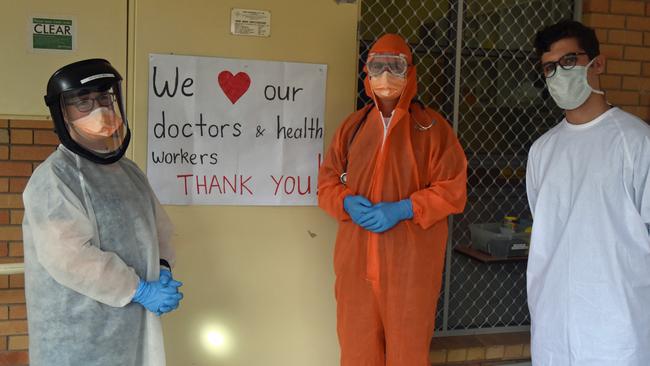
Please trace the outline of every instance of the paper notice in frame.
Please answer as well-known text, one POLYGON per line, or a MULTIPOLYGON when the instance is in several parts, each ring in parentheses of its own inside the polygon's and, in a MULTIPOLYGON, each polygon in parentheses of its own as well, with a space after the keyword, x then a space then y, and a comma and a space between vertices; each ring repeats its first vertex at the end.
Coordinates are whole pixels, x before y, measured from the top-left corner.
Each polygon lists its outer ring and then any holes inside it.
POLYGON ((240 9, 234 8, 231 11, 231 34, 236 35, 268 37, 270 36, 271 28, 271 12, 262 10, 240 9))

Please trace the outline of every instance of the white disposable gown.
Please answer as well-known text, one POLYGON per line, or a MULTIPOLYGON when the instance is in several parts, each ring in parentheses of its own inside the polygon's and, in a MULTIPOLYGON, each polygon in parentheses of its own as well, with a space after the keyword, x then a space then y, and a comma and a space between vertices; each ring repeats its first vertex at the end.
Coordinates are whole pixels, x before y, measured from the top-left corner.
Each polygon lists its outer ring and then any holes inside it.
POLYGON ((25 215, 23 223, 25 262, 25 285, 28 315, 30 364, 36 366, 78 366, 82 365, 105 366, 165 366, 165 357, 160 319, 139 304, 130 303, 140 278, 150 281, 159 279, 159 260, 163 258, 172 263, 175 257, 170 242, 172 228, 171 223, 153 193, 146 178, 134 163, 124 158, 114 164, 106 165, 96 164, 82 158, 60 145, 56 151, 35 170, 24 192, 25 215))
POLYGON ((583 125, 573 125, 564 120, 535 142, 530 150, 527 173, 527 191, 534 222, 527 274, 528 299, 532 322, 532 357, 534 366, 650 366, 650 127, 639 119, 617 108, 612 108, 596 119, 583 125))

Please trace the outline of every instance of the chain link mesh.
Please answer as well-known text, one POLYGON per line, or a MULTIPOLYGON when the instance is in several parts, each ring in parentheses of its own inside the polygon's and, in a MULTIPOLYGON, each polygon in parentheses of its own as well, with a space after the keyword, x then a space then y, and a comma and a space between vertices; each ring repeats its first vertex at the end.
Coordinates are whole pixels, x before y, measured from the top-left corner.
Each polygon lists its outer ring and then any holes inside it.
MULTIPOLYGON (((377 38, 386 33, 399 33, 410 43, 418 70, 419 100, 441 112, 451 122, 454 118, 454 108, 458 109, 457 133, 468 158, 468 201, 464 214, 455 216, 451 236, 452 248, 470 243, 469 224, 500 221, 506 214, 530 218, 525 189, 525 168, 528 149, 534 140, 558 122, 562 114, 545 91, 531 43, 535 32, 545 25, 573 17, 574 0, 463 0, 462 5, 462 28, 460 53, 456 46, 459 27, 458 0, 362 0, 359 30, 359 79, 358 108, 370 102, 364 91, 362 67, 370 47, 377 38), (454 105, 456 88, 459 94, 458 105, 454 105), (460 69, 456 67, 456 55, 460 56, 460 69), (457 73, 461 78, 457 88, 455 82, 457 73)), ((444 282, 437 313, 436 328, 438 332, 453 332, 479 329, 516 327, 530 325, 530 320, 526 300, 525 261, 484 264, 451 250, 451 264, 446 270, 449 280, 444 282)))

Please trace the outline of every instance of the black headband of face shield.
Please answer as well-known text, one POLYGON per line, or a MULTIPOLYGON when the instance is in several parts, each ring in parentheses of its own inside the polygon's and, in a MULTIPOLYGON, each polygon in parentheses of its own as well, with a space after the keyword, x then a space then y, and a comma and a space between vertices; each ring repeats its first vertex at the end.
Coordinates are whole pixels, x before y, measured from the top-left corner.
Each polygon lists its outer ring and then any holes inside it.
POLYGON ((62 144, 75 153, 93 162, 101 164, 111 164, 122 158, 130 142, 130 131, 122 103, 121 84, 122 78, 109 62, 103 59, 88 59, 67 65, 56 71, 50 78, 47 85, 47 93, 44 98, 53 119, 55 130, 62 144), (64 95, 81 95, 95 91, 109 90, 110 88, 114 89, 117 104, 126 129, 124 140, 121 147, 111 153, 99 155, 86 149, 72 139, 68 130, 63 113, 61 101, 64 95))

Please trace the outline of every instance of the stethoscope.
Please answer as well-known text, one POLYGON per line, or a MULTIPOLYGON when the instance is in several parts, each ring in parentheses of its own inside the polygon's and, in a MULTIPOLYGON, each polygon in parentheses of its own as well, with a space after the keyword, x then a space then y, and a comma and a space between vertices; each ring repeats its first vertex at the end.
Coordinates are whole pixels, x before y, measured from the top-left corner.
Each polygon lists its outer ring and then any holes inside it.
MULTIPOLYGON (((343 163, 343 172, 339 177, 342 184, 346 185, 347 179, 347 170, 348 160, 347 155, 354 140, 357 134, 367 119, 368 114, 373 110, 373 105, 369 105, 367 109, 348 141, 345 156, 343 163)), ((415 125, 415 129, 421 132, 424 132, 430 129, 435 123, 435 119, 431 120, 428 125, 423 125, 421 124, 413 118, 415 125)), ((423 103, 417 100, 413 100, 411 104, 418 104, 421 109, 426 113, 426 109, 423 104, 423 103)), ((409 112, 413 117, 413 112, 411 106, 409 106, 409 112)))

